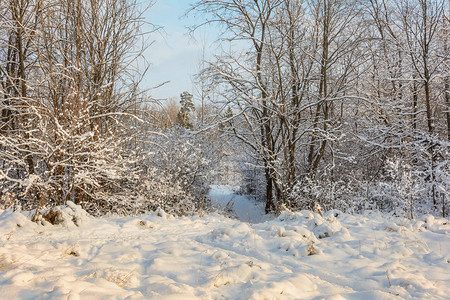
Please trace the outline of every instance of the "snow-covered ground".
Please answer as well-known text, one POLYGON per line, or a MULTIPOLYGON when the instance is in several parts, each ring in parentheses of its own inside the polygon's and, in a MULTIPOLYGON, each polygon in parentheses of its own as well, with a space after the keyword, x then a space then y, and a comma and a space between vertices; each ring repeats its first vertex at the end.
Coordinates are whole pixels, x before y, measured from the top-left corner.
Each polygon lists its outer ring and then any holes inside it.
POLYGON ((220 186, 214 184, 211 188, 209 195, 213 209, 226 212, 229 216, 237 218, 242 221, 252 223, 260 223, 274 218, 265 213, 265 204, 262 202, 257 202, 251 199, 249 199, 241 195, 235 194, 239 187, 224 185, 220 186))
MULTIPOLYGON (((405 298, 448 299, 450 292, 450 226, 447 220, 429 217, 412 221, 391 218, 374 212, 355 216, 333 211, 326 213, 324 217, 307 211, 295 213, 285 212, 276 218, 265 220, 260 206, 239 196, 234 196, 235 219, 214 212, 204 216, 173 218, 160 211, 146 216, 121 218, 115 217, 91 218, 73 204, 63 209, 66 221, 60 225, 39 225, 30 221, 25 215, 8 210, 0 212, 0 299, 248 299, 400 299, 405 298), (241 207, 256 211, 240 211, 241 207)), ((227 203, 233 196, 231 187, 215 187, 211 194, 215 205, 227 203)))

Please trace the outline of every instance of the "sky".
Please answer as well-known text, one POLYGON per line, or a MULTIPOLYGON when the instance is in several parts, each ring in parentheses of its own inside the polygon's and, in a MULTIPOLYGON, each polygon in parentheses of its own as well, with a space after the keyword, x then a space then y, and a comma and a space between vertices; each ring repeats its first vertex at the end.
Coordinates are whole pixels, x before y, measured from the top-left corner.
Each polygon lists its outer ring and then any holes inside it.
POLYGON ((147 21, 164 29, 159 32, 152 33, 150 39, 153 43, 147 51, 145 55, 146 59, 150 64, 150 68, 144 80, 144 86, 147 88, 155 87, 164 82, 170 81, 161 87, 151 90, 150 95, 156 98, 169 98, 173 97, 178 98, 181 93, 185 91, 195 94, 193 82, 193 76, 198 72, 203 50, 203 48, 208 49, 210 45, 216 37, 216 33, 206 28, 195 33, 194 37, 189 35, 189 30, 185 27, 190 26, 201 20, 192 16, 184 17, 193 1, 185 0, 157 0, 155 4, 146 12, 145 16, 147 21))

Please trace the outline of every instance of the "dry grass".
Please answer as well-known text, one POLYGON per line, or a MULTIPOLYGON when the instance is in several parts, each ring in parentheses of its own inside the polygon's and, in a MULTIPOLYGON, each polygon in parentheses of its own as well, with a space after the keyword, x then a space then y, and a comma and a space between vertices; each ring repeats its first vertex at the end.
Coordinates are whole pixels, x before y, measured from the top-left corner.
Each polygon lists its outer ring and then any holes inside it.
POLYGON ((47 221, 53 225, 57 225, 62 223, 64 222, 64 218, 61 210, 57 208, 52 208, 43 213, 42 217, 47 221))
POLYGON ((15 262, 16 261, 12 261, 3 256, 0 256, 0 272, 8 271, 14 269, 16 267, 15 262))

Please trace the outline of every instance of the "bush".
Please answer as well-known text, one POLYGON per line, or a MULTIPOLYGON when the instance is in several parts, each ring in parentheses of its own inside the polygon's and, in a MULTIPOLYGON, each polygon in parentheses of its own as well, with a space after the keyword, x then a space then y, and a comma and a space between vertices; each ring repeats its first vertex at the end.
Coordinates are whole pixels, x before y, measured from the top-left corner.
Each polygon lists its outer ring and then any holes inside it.
POLYGON ((209 176, 212 166, 215 161, 213 147, 208 141, 208 137, 204 135, 196 135, 192 132, 184 128, 175 128, 170 130, 163 135, 155 136, 152 141, 156 148, 153 153, 148 153, 140 163, 140 168, 146 171, 142 173, 138 189, 144 199, 147 209, 152 211, 160 208, 168 213, 178 215, 190 215, 207 205, 207 196, 209 188, 209 176))

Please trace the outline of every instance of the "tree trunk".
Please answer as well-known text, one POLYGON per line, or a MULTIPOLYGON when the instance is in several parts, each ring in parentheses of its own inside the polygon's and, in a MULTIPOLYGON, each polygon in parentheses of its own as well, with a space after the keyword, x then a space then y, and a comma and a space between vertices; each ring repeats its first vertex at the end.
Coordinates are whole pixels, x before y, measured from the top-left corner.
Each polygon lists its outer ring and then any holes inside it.
MULTIPOLYGON (((22 101, 27 101, 27 90, 25 68, 25 60, 23 40, 22 38, 23 34, 23 24, 24 8, 22 2, 19 7, 15 7, 13 11, 16 24, 17 28, 17 48, 19 63, 20 90, 22 101)), ((34 162, 31 153, 25 153, 25 159, 28 165, 28 174, 35 174, 34 162)), ((24 130, 24 136, 26 140, 30 140, 30 136, 26 127, 24 130)), ((29 121, 28 119, 29 117, 27 113, 25 116, 25 126, 27 126, 29 121)), ((27 145, 27 152, 29 149, 27 145)))
POLYGON ((273 183, 269 168, 267 163, 265 161, 265 169, 266 189, 266 200, 265 213, 267 214, 274 210, 273 195, 273 183))

